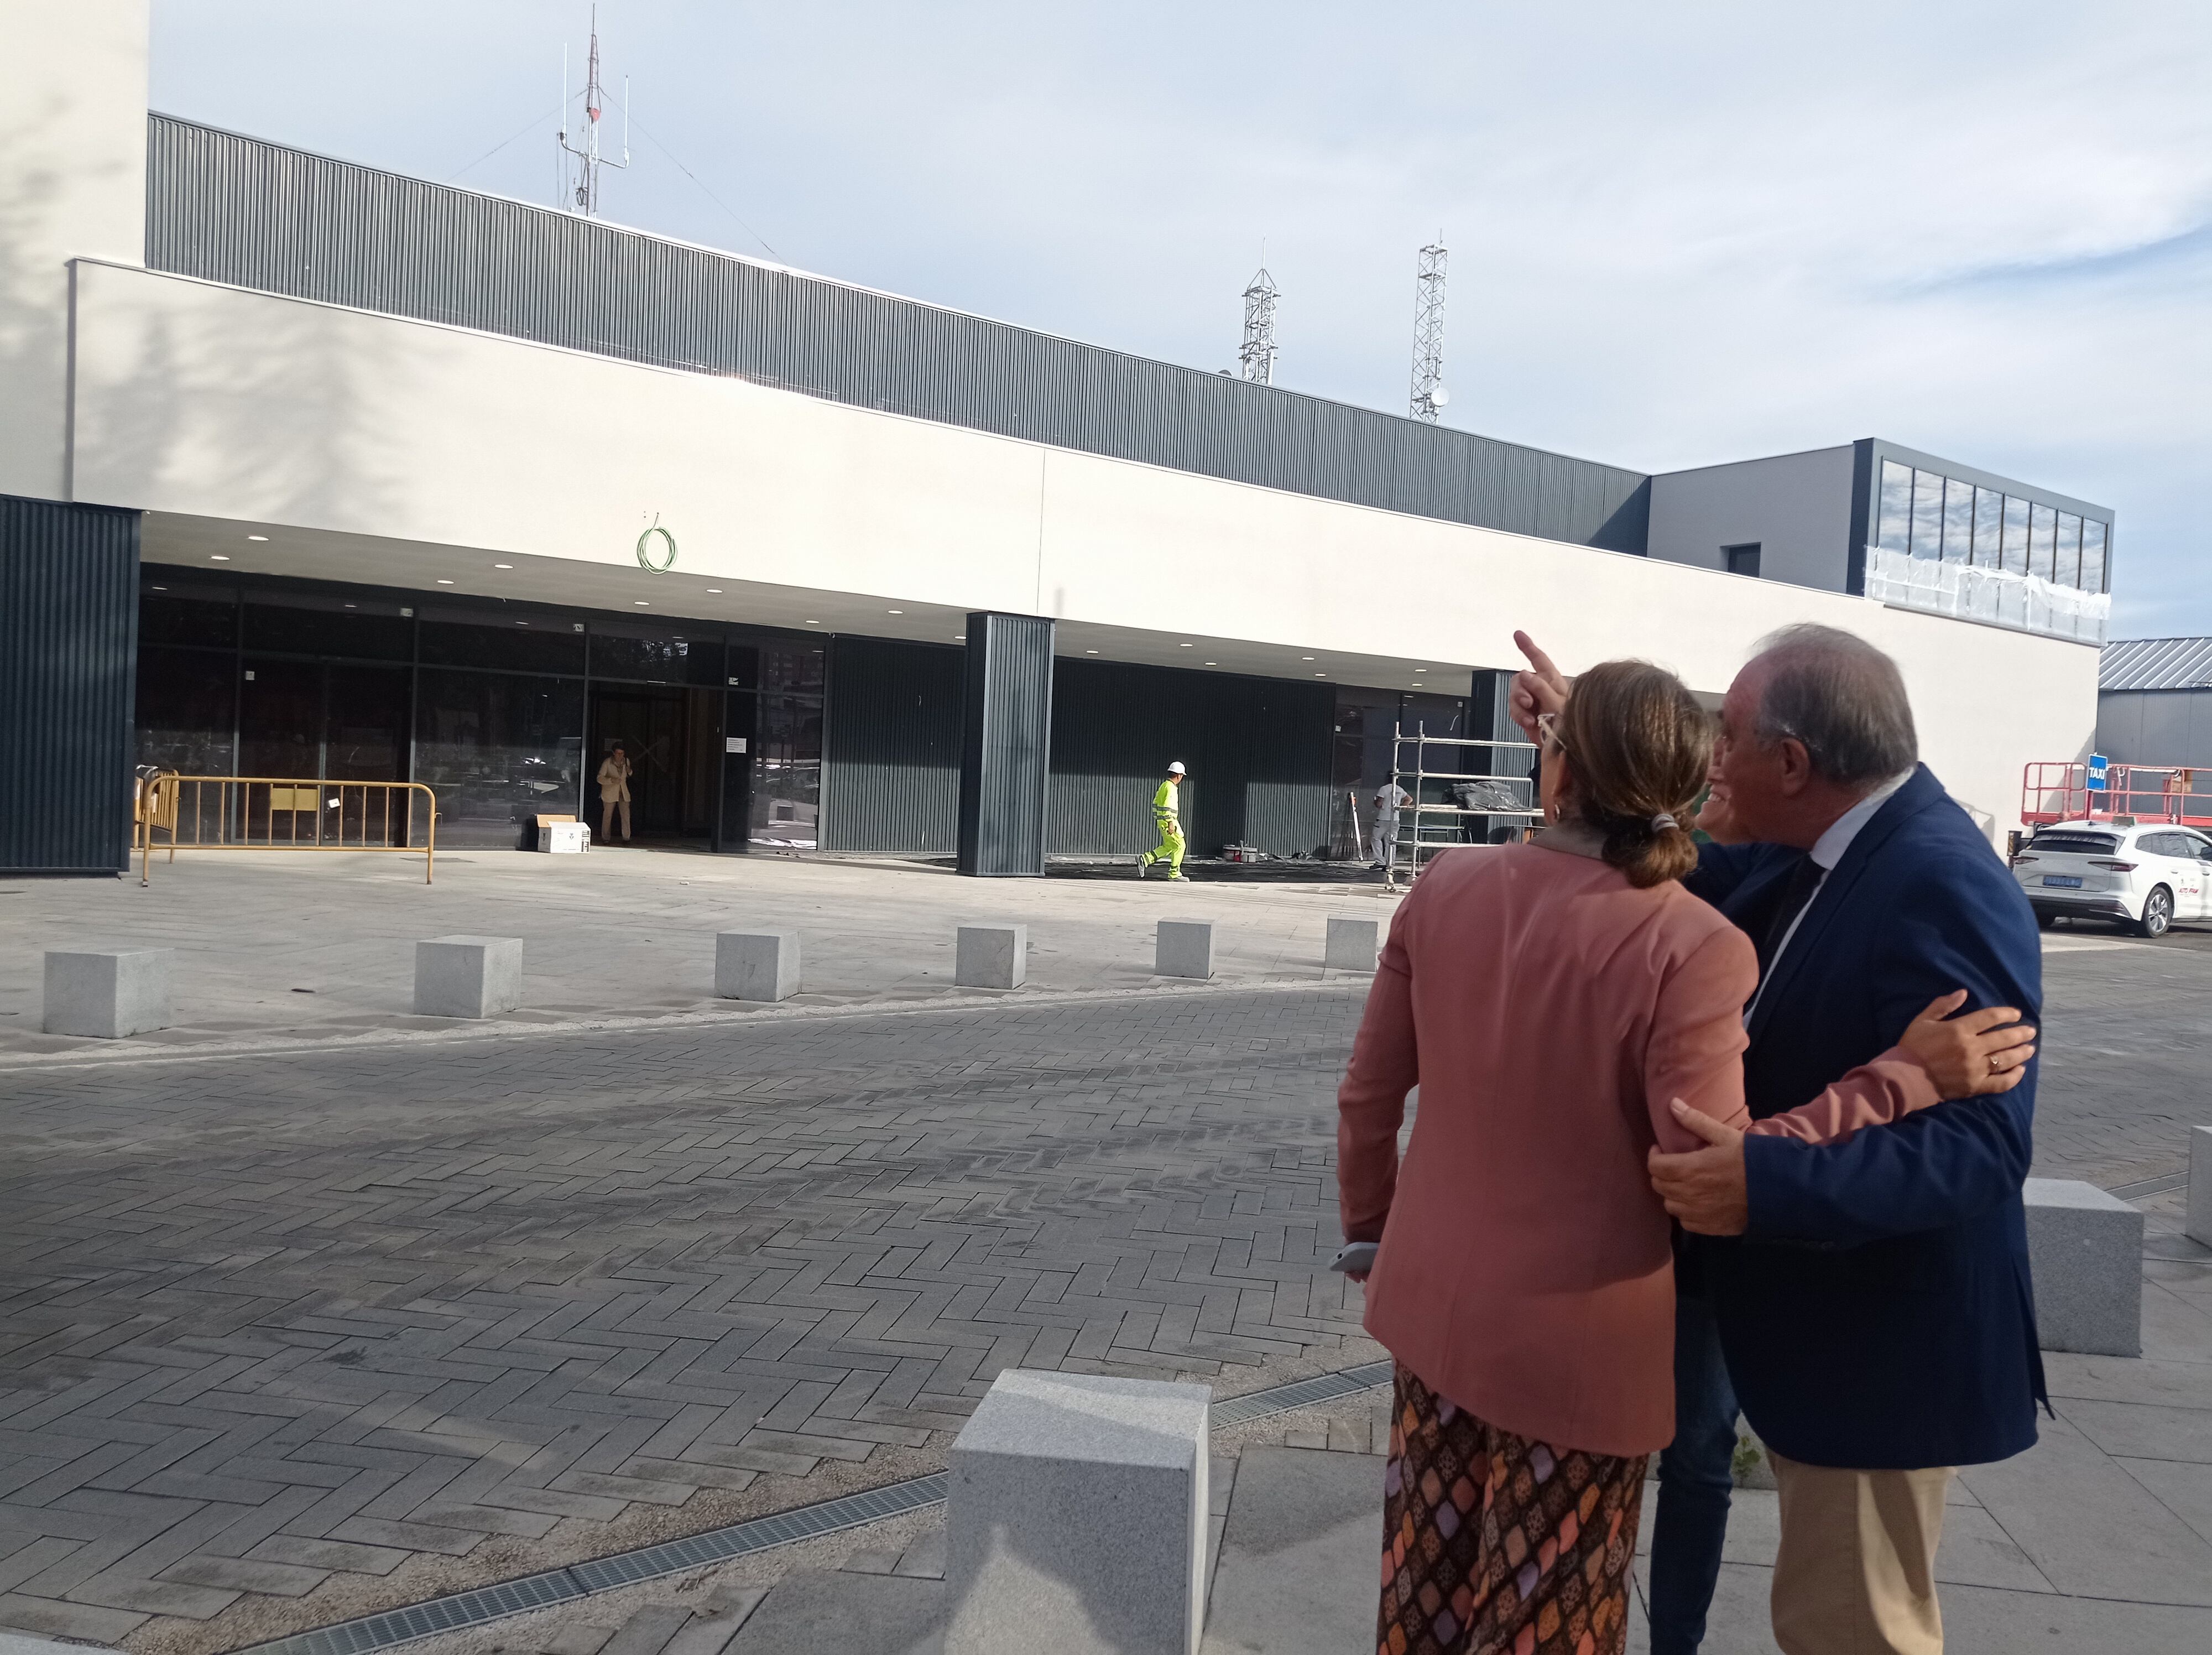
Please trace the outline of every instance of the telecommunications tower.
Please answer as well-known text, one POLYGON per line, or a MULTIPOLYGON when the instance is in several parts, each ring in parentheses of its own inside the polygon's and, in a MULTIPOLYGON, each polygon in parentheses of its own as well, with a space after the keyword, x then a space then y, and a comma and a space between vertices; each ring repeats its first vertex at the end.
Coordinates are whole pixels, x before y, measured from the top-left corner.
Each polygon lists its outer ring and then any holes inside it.
POLYGON ((596 6, 592 6, 586 86, 584 94, 586 122, 573 144, 568 130, 567 52, 563 47, 562 125, 557 138, 563 158, 559 161, 562 203, 574 211, 586 217, 597 216, 599 210, 599 175, 602 167, 625 168, 631 163, 628 143, 629 93, 626 78, 623 103, 624 137, 622 160, 618 162, 601 155, 600 124, 605 98, 600 80, 600 55, 596 27, 596 6))
POLYGON ((1250 383, 1271 385, 1277 354, 1275 314, 1279 290, 1263 264, 1243 293, 1244 312, 1243 342, 1239 353, 1241 377, 1250 383))
POLYGON ((1411 417, 1434 423, 1449 397, 1443 383, 1443 350, 1447 253, 1440 234, 1436 242, 1420 248, 1417 256, 1417 289, 1410 404, 1411 417))

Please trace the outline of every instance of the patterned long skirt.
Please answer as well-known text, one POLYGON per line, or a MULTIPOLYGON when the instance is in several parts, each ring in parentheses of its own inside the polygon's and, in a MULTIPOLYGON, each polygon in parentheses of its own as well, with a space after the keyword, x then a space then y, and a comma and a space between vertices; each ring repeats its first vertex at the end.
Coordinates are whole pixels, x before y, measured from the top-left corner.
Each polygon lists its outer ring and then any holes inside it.
POLYGON ((1629 1589, 1646 1460, 1595 1455, 1531 1441, 1493 1427, 1437 1395, 1402 1364, 1396 1366, 1395 1406, 1386 1481, 1377 1655, 1618 1655, 1625 1647, 1629 1589))

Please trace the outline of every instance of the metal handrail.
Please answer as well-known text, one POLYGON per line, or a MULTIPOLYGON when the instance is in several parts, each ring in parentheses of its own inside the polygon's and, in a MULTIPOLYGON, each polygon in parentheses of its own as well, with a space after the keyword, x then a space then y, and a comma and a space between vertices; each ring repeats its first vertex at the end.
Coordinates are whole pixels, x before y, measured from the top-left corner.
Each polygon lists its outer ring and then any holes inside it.
POLYGON ((2110 763, 2101 786, 2091 786, 2087 764, 2081 761, 2034 761, 2024 767, 2021 819, 2035 826, 2072 819, 2107 820, 2124 817, 2135 822, 2212 826, 2212 768, 2124 763, 2110 763))
POLYGON ((410 782, 325 781, 311 778, 186 776, 147 767, 138 772, 134 797, 134 849, 141 858, 141 886, 150 884, 150 861, 157 832, 165 831, 170 864, 177 849, 286 849, 423 855, 426 884, 433 882, 436 807, 434 792, 426 784, 410 782), (422 843, 415 843, 416 794, 423 797, 422 843), (278 817, 287 818, 285 834, 276 831, 278 817), (348 810, 348 794, 357 800, 357 809, 348 810), (185 789, 191 789, 189 812, 185 806, 185 789), (216 790, 210 809, 209 788, 216 790))

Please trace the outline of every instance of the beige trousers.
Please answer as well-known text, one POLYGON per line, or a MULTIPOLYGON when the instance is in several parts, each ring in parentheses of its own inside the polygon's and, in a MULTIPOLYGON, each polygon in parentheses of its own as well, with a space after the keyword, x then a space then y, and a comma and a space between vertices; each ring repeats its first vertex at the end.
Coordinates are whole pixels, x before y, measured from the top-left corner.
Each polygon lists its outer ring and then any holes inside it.
POLYGON ((1771 1592, 1774 1639, 1786 1655, 1942 1655, 1942 1632, 1933 1572, 1952 1469, 1861 1471, 1814 1466, 1791 1461, 1769 1450, 1779 1491, 1781 1536, 1771 1592))
POLYGON ((621 838, 627 843, 631 837, 631 807, 629 800, 602 800, 602 831, 599 838, 603 843, 612 838, 612 824, 616 813, 619 812, 622 828, 621 838))

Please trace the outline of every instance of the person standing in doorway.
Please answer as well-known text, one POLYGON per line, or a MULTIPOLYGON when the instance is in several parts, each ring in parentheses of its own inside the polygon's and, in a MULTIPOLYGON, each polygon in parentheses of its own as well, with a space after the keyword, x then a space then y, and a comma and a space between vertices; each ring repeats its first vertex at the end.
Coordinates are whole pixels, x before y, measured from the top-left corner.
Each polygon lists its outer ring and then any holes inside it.
POLYGON ((1412 802, 1412 796, 1392 778, 1388 778, 1373 795, 1372 866, 1385 870, 1394 865, 1401 807, 1412 802))
POLYGON ((1140 879, 1155 862, 1165 861, 1170 867, 1169 879, 1180 881, 1185 878, 1181 870, 1187 846, 1180 821, 1179 789, 1186 776, 1186 768, 1179 760, 1171 763, 1152 800, 1152 813, 1161 842, 1153 850, 1139 855, 1136 871, 1140 879))
POLYGON ((621 839, 626 843, 631 839, 631 796, 628 784, 633 769, 623 745, 618 741, 599 767, 596 776, 602 802, 602 830, 599 837, 603 843, 611 841, 614 816, 619 809, 622 829, 621 839))

